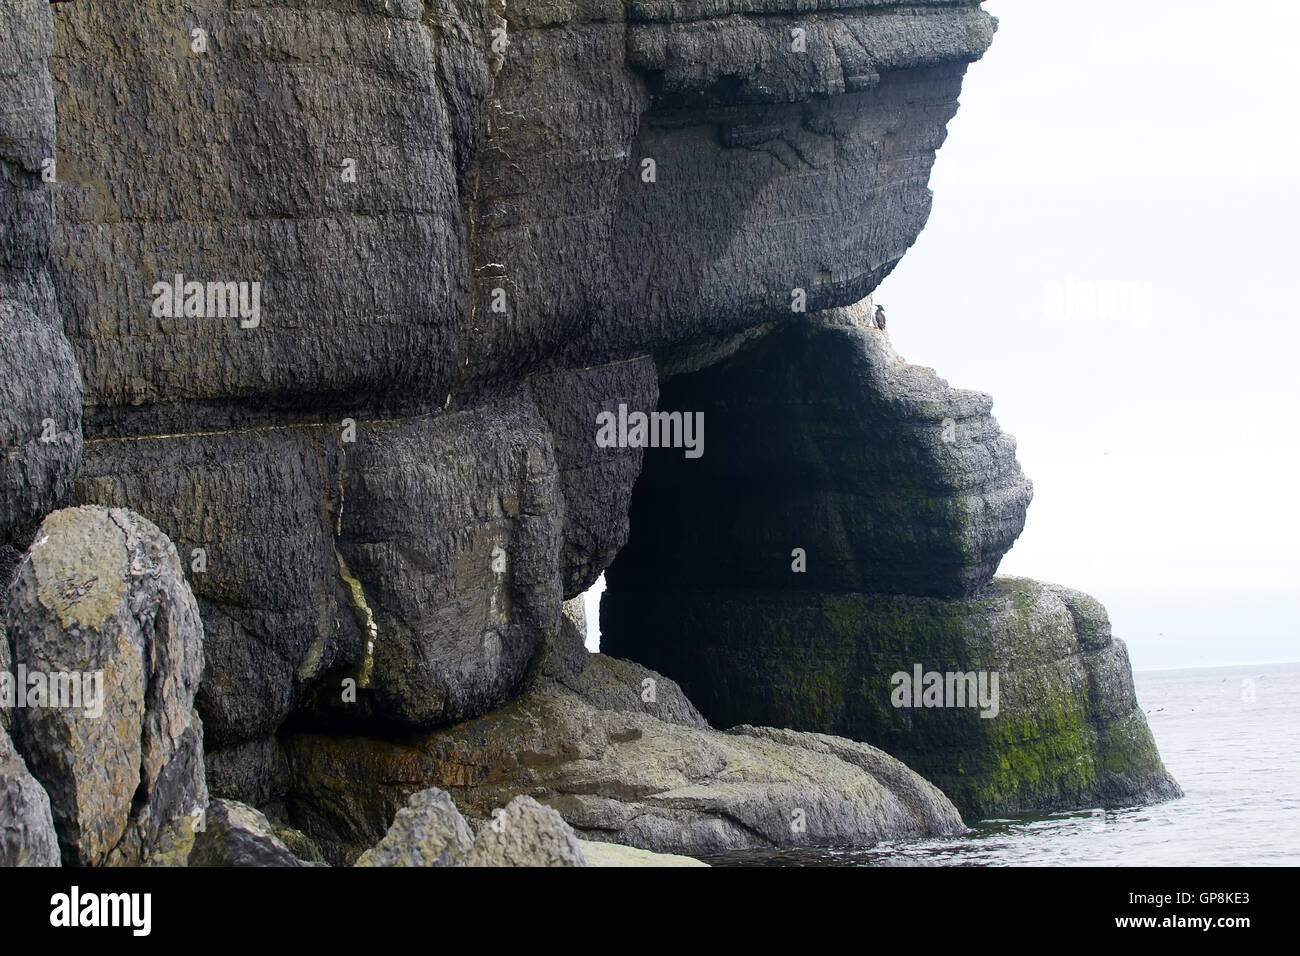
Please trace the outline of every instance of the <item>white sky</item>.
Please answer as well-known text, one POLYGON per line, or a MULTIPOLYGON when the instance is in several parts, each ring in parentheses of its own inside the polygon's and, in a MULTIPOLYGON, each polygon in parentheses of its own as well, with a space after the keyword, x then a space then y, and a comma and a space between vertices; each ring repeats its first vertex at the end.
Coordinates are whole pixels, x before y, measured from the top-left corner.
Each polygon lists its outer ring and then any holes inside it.
POLYGON ((1095 0, 1085 5, 1032 0, 987 0, 1002 23, 991 51, 968 73, 961 104, 932 176, 935 210, 919 241, 874 297, 888 308, 892 341, 909 360, 936 368, 952 385, 990 391, 1001 426, 1019 439, 1020 461, 1037 486, 1027 529, 1001 570, 1075 586, 1103 599, 1138 668, 1300 659, 1300 386, 1297 374, 1300 301, 1297 67, 1300 51, 1300 1, 1260 0, 1236 6, 1193 0, 1095 0))

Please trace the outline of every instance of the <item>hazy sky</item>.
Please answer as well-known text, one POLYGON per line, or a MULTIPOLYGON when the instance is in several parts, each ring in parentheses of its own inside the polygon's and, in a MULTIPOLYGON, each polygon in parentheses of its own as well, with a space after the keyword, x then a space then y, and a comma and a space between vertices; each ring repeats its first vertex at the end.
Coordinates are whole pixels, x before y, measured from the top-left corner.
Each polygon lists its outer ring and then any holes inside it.
POLYGON ((988 0, 984 6, 1002 21, 993 48, 971 70, 933 176, 934 212, 919 241, 874 297, 889 309, 891 340, 907 360, 933 367, 954 385, 991 392, 1001 426, 1018 438, 1020 462, 1036 485, 1026 530, 1001 570, 1075 586, 1104 600, 1137 668, 1300 659, 1300 383, 1300 263, 1296 79, 1300 1, 1261 0, 1237 6, 1191 0, 1095 0, 1083 6, 1031 0, 988 0))
POLYGON ((891 341, 909 361, 933 367, 955 386, 988 391, 1002 428, 1018 437, 1020 462, 1036 486, 1026 529, 1001 570, 1074 586, 1104 600, 1137 668, 1300 660, 1300 331, 1300 265, 1296 72, 1300 37, 1300 0, 1260 0, 1236 6, 1201 0, 1094 0, 1085 5, 1036 0, 988 0, 984 6, 1002 21, 993 48, 967 75, 961 106, 933 172, 934 211, 918 242, 874 297, 888 308, 891 341))

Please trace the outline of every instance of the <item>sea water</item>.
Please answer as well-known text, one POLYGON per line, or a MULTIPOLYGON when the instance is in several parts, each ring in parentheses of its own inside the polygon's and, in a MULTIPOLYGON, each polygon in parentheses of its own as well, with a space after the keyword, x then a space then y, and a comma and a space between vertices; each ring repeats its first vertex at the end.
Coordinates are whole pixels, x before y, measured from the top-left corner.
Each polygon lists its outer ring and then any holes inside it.
POLYGON ((1165 763, 1186 794, 1181 800, 1116 809, 1084 808, 1080 811, 970 822, 971 832, 962 836, 916 842, 878 844, 869 848, 811 848, 783 851, 750 851, 705 858, 715 865, 918 865, 1241 866, 1300 865, 1300 663, 1135 672, 1136 692, 1165 763))

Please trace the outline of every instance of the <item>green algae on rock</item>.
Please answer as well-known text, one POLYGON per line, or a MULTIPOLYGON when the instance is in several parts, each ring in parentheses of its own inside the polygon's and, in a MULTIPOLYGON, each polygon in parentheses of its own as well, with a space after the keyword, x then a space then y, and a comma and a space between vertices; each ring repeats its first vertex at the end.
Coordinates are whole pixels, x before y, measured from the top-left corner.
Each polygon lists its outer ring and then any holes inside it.
POLYGON ((943 790, 967 818, 1098 805, 1117 806, 1175 797, 1181 793, 1163 766, 1134 694, 1126 649, 1112 637, 1103 607, 1085 594, 1025 579, 999 578, 976 596, 950 600, 834 592, 695 594, 678 591, 653 608, 614 592, 606 595, 603 620, 619 623, 628 612, 662 637, 638 656, 678 680, 689 697, 714 724, 753 722, 831 733, 868 742, 897 757, 943 790), (997 672, 1000 698, 996 716, 984 718, 977 707, 895 707, 891 676, 911 672, 916 663, 933 672, 997 672))

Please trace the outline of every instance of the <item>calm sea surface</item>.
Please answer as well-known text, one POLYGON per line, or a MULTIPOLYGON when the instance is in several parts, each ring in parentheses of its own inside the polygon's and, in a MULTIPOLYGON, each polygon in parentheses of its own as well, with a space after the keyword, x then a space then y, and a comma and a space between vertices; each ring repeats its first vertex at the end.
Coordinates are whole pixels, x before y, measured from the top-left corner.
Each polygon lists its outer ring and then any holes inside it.
POLYGON ((714 865, 951 865, 974 866, 1041 865, 1195 865, 1222 866, 1300 865, 1300 663, 1136 672, 1136 690, 1166 765, 1187 794, 1182 800, 1096 813, 1089 811, 977 822, 963 837, 853 849, 746 852, 708 858, 714 865))

